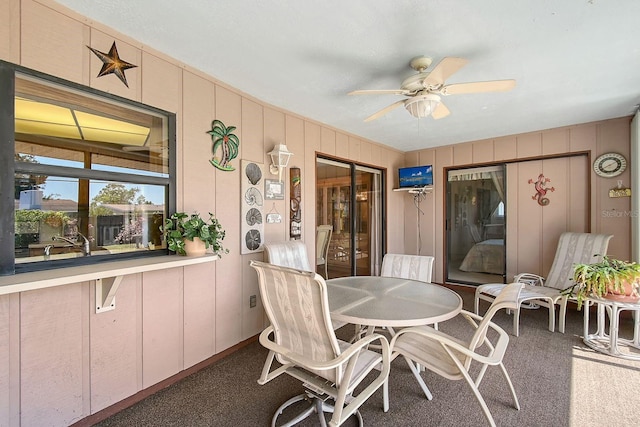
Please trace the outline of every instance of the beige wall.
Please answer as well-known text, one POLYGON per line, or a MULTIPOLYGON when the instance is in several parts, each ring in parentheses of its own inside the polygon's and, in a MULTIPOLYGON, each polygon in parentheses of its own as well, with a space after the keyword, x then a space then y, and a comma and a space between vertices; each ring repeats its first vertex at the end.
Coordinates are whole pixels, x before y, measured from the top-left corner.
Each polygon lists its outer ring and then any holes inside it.
MULTIPOLYGON (((590 164, 600 154, 611 151, 623 154, 628 160, 630 153, 630 117, 621 118, 486 140, 475 141, 405 153, 406 166, 429 164, 434 165, 434 190, 421 205, 424 215, 420 215, 420 228, 422 232, 422 254, 436 256, 434 281, 444 283, 445 238, 444 215, 446 179, 445 168, 509 162, 507 173, 507 279, 511 280, 514 274, 525 272, 546 275, 552 262, 558 238, 562 231, 587 231, 614 235, 609 246, 609 254, 626 259, 630 259, 630 239, 631 223, 629 198, 609 198, 609 191, 621 179, 625 187, 632 187, 629 168, 621 175, 612 179, 597 177, 590 164), (556 191, 548 194, 552 202, 547 206, 540 206, 531 197, 534 191, 528 179, 537 177, 540 172, 549 178, 556 191), (560 159, 530 160, 583 152, 589 157, 575 157, 560 159), (583 203, 585 196, 590 196, 590 204, 583 203)), ((418 227, 416 210, 406 204, 405 219, 405 253, 417 253, 419 244, 416 231, 418 227)))
MULTIPOLYGON (((222 172, 210 166, 211 140, 207 133, 214 118, 237 127, 236 135, 241 139, 239 156, 233 162, 237 168, 243 158, 268 165, 267 153, 277 143, 285 143, 295 155, 289 165, 302 168, 303 238, 312 260, 315 252, 315 156, 317 152, 387 168, 391 178, 405 159, 401 152, 362 139, 268 105, 110 29, 71 12, 49 0, 0 0, 0 59, 176 113, 177 117, 178 210, 215 213, 228 233, 224 243, 231 252, 218 262, 126 276, 117 293, 115 310, 97 315, 91 310, 94 287, 82 283, 0 297, 0 425, 67 425, 98 411, 259 333, 265 325, 262 305, 249 309, 249 296, 258 294, 257 277, 249 265, 250 259, 262 259, 262 253, 240 256, 240 171, 222 172), (106 52, 115 40, 121 58, 138 66, 126 71, 129 89, 113 75, 96 78, 102 64, 86 45, 106 52)), ((388 250, 401 251, 404 247, 403 198, 389 190, 388 250)), ((281 224, 265 224, 265 242, 288 240, 288 174, 285 200, 275 203, 284 220, 281 224)), ((388 190, 395 183, 389 179, 388 190)))

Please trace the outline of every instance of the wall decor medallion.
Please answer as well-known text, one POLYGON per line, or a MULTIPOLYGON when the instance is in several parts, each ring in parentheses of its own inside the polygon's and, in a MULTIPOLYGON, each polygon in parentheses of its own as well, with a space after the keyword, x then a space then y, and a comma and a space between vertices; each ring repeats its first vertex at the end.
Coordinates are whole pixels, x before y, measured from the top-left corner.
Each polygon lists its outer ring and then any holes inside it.
POLYGON ((609 178, 617 176, 623 173, 626 169, 627 163, 626 159, 623 155, 616 153, 606 153, 597 157, 594 162, 593 165, 594 172, 601 177, 609 178))
POLYGON ((290 201, 291 205, 290 212, 290 237, 296 240, 301 238, 301 222, 302 218, 301 209, 301 172, 300 168, 292 167, 290 170, 290 201))
POLYGON ((551 181, 550 179, 545 177, 543 174, 539 174, 537 180, 529 179, 528 182, 529 184, 533 184, 536 192, 532 197, 533 200, 536 200, 539 205, 544 206, 549 205, 550 201, 546 196, 547 191, 555 192, 555 187, 547 187, 546 184, 551 181))
POLYGON ((245 160, 241 160, 241 237, 241 254, 245 254, 263 251, 264 227, 264 198, 262 193, 263 183, 263 164, 260 164, 245 160))
POLYGON ((128 69, 137 67, 137 66, 122 60, 118 54, 115 41, 114 41, 111 48, 108 53, 101 52, 89 46, 87 46, 103 63, 102 67, 97 77, 101 77, 110 74, 115 74, 128 88, 128 85, 124 71, 128 69))
POLYGON ((236 130, 235 126, 226 127, 221 120, 212 120, 212 129, 206 132, 211 135, 212 143, 212 152, 213 156, 210 162, 213 166, 223 171, 232 171, 236 169, 229 162, 237 157, 240 142, 238 137, 234 134, 232 132, 236 130), (220 149, 220 153, 218 155, 218 149, 220 149))

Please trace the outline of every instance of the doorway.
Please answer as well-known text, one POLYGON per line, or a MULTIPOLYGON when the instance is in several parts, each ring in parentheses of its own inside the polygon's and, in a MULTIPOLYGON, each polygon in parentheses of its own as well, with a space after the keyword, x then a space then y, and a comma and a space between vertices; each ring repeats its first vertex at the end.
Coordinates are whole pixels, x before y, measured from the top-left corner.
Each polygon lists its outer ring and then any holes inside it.
MULTIPOLYGON (((331 237, 328 246, 328 253, 326 257, 316 254, 318 273, 324 276, 325 266, 320 262, 327 262, 327 278, 361 275, 378 275, 380 270, 383 246, 383 171, 354 163, 343 162, 318 156, 316 163, 316 226, 329 225, 332 229, 331 237)), ((322 242, 316 242, 316 247, 323 247, 322 242)))
POLYGON ((453 170, 448 171, 447 182, 447 281, 466 284, 503 283, 506 276, 505 233, 506 218, 505 165, 497 165, 488 167, 453 170))

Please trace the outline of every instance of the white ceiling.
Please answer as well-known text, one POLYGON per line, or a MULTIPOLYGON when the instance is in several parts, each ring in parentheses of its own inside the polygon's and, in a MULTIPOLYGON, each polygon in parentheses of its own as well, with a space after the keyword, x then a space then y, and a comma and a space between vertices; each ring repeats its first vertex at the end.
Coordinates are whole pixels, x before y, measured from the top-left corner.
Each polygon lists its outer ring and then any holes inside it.
MULTIPOLYGON (((263 101, 351 133, 406 151, 632 115, 640 102, 640 1, 634 0, 302 0, 58 0, 62 4, 208 74, 263 101), (442 119, 415 119, 401 106, 376 121, 365 123, 363 119, 403 97, 398 95, 346 95, 356 89, 398 89, 402 80, 415 72, 409 66, 410 59, 423 55, 433 57, 433 66, 446 56, 464 57, 469 63, 447 80, 447 84, 502 79, 517 79, 517 87, 510 92, 454 95, 442 99, 452 114, 442 119)), ((92 47, 107 51, 110 45, 92 47)))

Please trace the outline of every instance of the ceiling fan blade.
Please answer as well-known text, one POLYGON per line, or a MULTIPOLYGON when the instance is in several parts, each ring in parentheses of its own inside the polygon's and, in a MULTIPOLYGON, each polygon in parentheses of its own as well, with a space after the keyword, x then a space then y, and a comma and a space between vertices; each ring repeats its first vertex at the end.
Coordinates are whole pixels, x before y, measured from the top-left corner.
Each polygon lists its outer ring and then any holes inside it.
POLYGON ((445 117, 449 115, 450 111, 441 101, 436 108, 434 110, 431 115, 432 115, 433 119, 440 119, 445 117))
POLYGON ((403 104, 406 100, 399 100, 381 110, 366 118, 364 121, 367 122, 374 120, 384 115, 403 104))
POLYGON ((356 90, 348 93, 348 95, 352 95, 381 94, 391 94, 406 95, 411 93, 412 92, 402 89, 391 89, 389 90, 356 90))
POLYGON ((423 84, 426 88, 430 85, 436 86, 441 85, 452 75, 469 62, 465 58, 450 57, 446 57, 441 61, 440 61, 424 80, 423 84))
POLYGON ((493 92, 508 91, 512 89, 516 86, 516 81, 511 79, 512 80, 502 80, 479 82, 463 83, 447 85, 442 88, 441 93, 445 95, 493 92))

